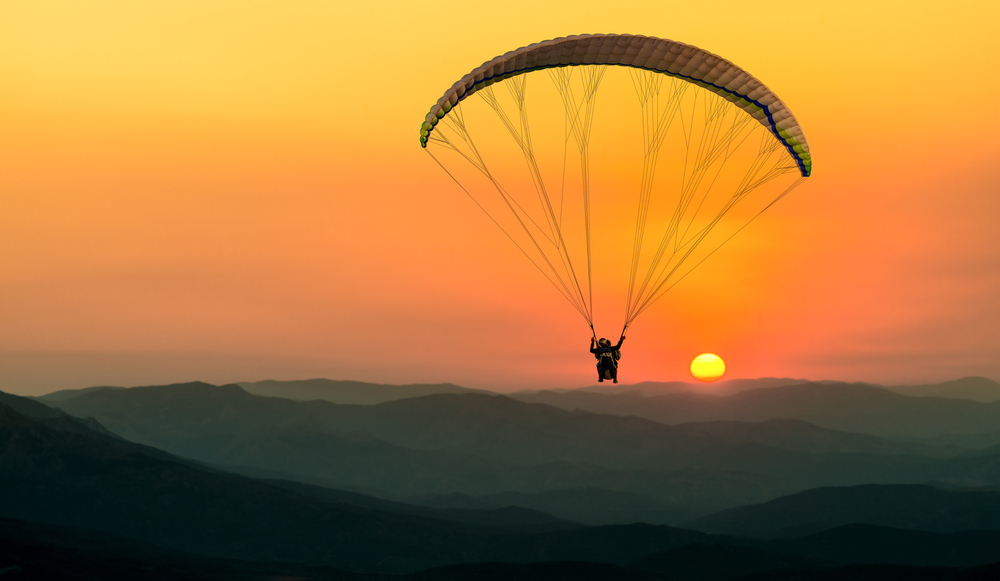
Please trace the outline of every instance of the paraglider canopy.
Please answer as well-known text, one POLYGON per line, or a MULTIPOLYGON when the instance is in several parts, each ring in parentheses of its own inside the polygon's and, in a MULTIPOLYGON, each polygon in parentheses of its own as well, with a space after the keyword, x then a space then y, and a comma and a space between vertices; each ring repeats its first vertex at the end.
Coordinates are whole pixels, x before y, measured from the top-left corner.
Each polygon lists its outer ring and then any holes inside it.
POLYGON ((759 79, 727 59, 691 45, 654 37, 620 34, 599 34, 564 37, 532 44, 491 59, 456 81, 431 108, 420 127, 420 144, 584 318, 594 330, 594 261, 604 259, 596 283, 601 285, 621 265, 626 279, 624 328, 760 214, 799 185, 812 173, 812 157, 800 124, 782 100, 759 79), (629 91, 637 98, 636 146, 600 147, 596 158, 591 155, 598 92, 608 70, 627 69, 632 91, 612 90, 609 97, 617 120, 605 134, 621 132, 629 91), (635 203, 634 226, 627 234, 613 218, 621 206, 635 203), (466 115, 467 99, 475 94, 495 116, 491 124, 473 108, 466 115), (592 242, 596 199, 600 225, 614 230, 595 246, 592 242), (494 143, 484 143, 483 135, 496 141, 506 135, 507 155, 494 143), (787 174, 798 174, 787 188, 774 179, 787 174), (539 104, 547 88, 557 106, 539 104), (619 241, 631 237, 631 258, 619 241), (493 87, 506 87, 509 98, 493 87), (634 164, 624 159, 633 151, 634 164))
POLYGON ((460 79, 432 107, 421 127, 420 140, 422 147, 426 147, 429 136, 439 121, 460 101, 480 90, 500 81, 528 72, 557 67, 591 65, 617 65, 652 71, 683 79, 714 92, 742 109, 770 129, 788 150, 798 165, 804 178, 811 174, 812 159, 802 130, 792 113, 778 97, 759 80, 728 60, 702 49, 676 41, 638 35, 616 34, 597 34, 564 37, 532 44, 504 54, 488 61, 460 79))

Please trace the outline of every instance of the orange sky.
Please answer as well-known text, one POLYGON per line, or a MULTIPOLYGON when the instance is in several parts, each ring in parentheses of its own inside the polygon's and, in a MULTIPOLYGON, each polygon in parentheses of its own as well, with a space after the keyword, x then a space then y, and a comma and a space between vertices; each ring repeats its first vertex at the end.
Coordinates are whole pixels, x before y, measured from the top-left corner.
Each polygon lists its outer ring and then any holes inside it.
POLYGON ((739 2, 696 3, 510 2, 488 8, 470 2, 387 3, 168 1, 130 2, 0 2, 0 390, 26 394, 98 384, 134 385, 199 379, 213 382, 324 377, 385 382, 450 382, 497 389, 586 386, 593 372, 584 322, 419 148, 417 127, 432 103, 456 80, 483 61, 528 43, 569 34, 624 31, 680 40, 725 56, 762 79, 790 106, 806 131, 815 161, 814 176, 643 315, 630 332, 621 372, 625 382, 687 379, 690 359, 706 350, 725 357, 728 377, 782 376, 901 383, 983 375, 1000 381, 1000 167, 1000 117, 992 104, 1000 90, 1000 45, 994 30, 1000 11, 996 2, 912 2, 770 3, 767 11, 739 2))

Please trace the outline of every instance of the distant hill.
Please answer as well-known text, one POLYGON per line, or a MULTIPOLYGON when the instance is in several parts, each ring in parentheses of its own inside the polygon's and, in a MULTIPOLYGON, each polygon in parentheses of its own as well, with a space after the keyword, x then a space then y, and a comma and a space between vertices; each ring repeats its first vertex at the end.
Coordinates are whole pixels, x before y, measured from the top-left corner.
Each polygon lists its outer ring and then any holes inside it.
POLYGON ((733 421, 758 422, 775 419, 797 419, 830 429, 885 437, 923 440, 957 434, 971 435, 996 432, 1000 422, 1000 402, 984 403, 968 400, 904 396, 886 389, 865 384, 830 383, 808 383, 804 384, 747 390, 728 396, 716 396, 689 392, 647 397, 638 394, 608 395, 576 391, 560 393, 544 392, 511 395, 520 401, 548 404, 569 410, 584 410, 596 413, 637 416, 668 424, 725 420, 733 421))
MULTIPOLYGON (((585 387, 574 390, 563 390, 563 392, 584 392, 611 395, 618 395, 628 393, 636 393, 648 397, 684 392, 703 393, 714 395, 730 395, 751 389, 762 389, 792 385, 799 385, 810 382, 804 379, 776 378, 761 378, 757 379, 737 379, 712 382, 642 382, 634 384, 608 384, 604 383, 585 387)), ((525 393, 536 393, 537 391, 525 393)))
POLYGON ((686 520, 691 511, 680 505, 671 504, 638 494, 597 488, 577 488, 571 489, 549 490, 535 493, 509 492, 480 496, 472 496, 460 493, 440 494, 430 494, 407 498, 407 502, 435 508, 492 509, 515 506, 537 509, 565 519, 591 525, 624 524, 639 522, 654 524, 670 524, 686 520))
POLYGON ((272 380, 238 383, 238 385, 251 394, 272 397, 280 397, 299 401, 324 400, 340 404, 372 405, 389 401, 435 394, 470 393, 490 393, 486 391, 471 389, 451 384, 418 384, 396 385, 322 379, 279 381, 272 380))
MULTIPOLYGON (((571 390, 562 389, 550 391, 561 394, 572 393, 592 393, 606 395, 620 395, 629 394, 650 397, 681 393, 697 393, 719 396, 727 396, 754 389, 764 389, 812 383, 823 384, 844 383, 833 381, 811 381, 804 379, 780 378, 759 378, 757 379, 737 379, 714 382, 642 382, 634 384, 599 384, 571 390)), ((934 384, 908 385, 880 385, 871 383, 859 384, 887 390, 902 395, 917 397, 937 397, 949 399, 961 399, 989 403, 1000 401, 1000 383, 983 377, 968 377, 934 384)), ((516 393, 529 395, 548 390, 530 390, 516 393)))
POLYGON ((935 397, 957 399, 965 399, 987 403, 1000 401, 1000 383, 983 377, 968 377, 957 380, 935 384, 904 386, 886 386, 885 389, 904 395, 916 397, 935 397))
POLYGON ((873 436, 823 428, 804 421, 791 419, 773 419, 760 422, 728 421, 691 422, 674 426, 678 431, 692 436, 699 435, 710 436, 729 444, 754 443, 782 449, 819 453, 851 453, 945 457, 955 456, 960 452, 956 449, 888 440, 873 436))
MULTIPOLYGON (((488 390, 472 389, 448 383, 436 384, 379 384, 355 381, 317 378, 306 380, 241 382, 236 384, 254 395, 285 398, 299 401, 322 400, 344 404, 372 405, 389 401, 435 394, 454 393, 495 393, 488 390)), ((755 389, 765 389, 812 383, 821 384, 837 384, 842 382, 784 378, 757 378, 753 379, 736 379, 713 382, 642 382, 634 384, 597 384, 575 389, 533 390, 515 392, 515 396, 530 396, 538 393, 549 392, 562 394, 587 393, 606 395, 638 395, 649 397, 682 393, 697 393, 719 396, 727 396, 755 389)), ((990 403, 1000 400, 1000 383, 983 377, 968 377, 934 384, 886 386, 868 383, 855 385, 866 385, 913 397, 939 397, 949 399, 961 399, 990 403)), ((113 386, 95 386, 82 389, 61 390, 35 398, 48 403, 57 403, 92 391, 125 388, 113 386)))
POLYGON ((856 523, 935 532, 953 532, 977 529, 1000 531, 1000 491, 944 490, 924 485, 860 485, 849 487, 831 487, 809 490, 756 505, 731 509, 691 521, 686 526, 706 532, 765 538, 794 537, 856 523))
POLYGON ((80 395, 100 390, 118 390, 127 388, 114 386, 95 386, 87 388, 61 390, 49 393, 45 395, 34 398, 51 405, 63 401, 74 398, 80 395))
POLYGON ((528 508, 524 504, 512 503, 495 503, 489 506, 484 503, 474 506, 452 506, 396 502, 356 493, 300 483, 292 481, 265 480, 269 484, 316 498, 338 504, 345 504, 395 513, 414 515, 436 519, 491 527, 513 532, 530 533, 580 528, 580 524, 528 508))
POLYGON ((38 419, 52 419, 56 418, 67 417, 67 413, 63 411, 38 402, 31 398, 0 392, 0 404, 4 404, 10 407, 17 412, 31 418, 38 419))
POLYGON ((93 417, 75 417, 59 409, 48 406, 38 402, 31 398, 0 392, 0 405, 8 406, 15 412, 38 421, 43 424, 60 430, 74 432, 92 432, 118 439, 116 435, 110 432, 93 417))

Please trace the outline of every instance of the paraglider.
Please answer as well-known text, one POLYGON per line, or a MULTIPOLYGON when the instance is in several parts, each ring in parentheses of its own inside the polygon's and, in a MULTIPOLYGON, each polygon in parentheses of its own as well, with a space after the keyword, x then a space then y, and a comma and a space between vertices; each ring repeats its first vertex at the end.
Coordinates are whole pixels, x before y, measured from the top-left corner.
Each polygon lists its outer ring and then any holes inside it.
POLYGON ((618 363, 621 357, 621 347, 625 339, 624 334, 620 339, 617 345, 611 346, 609 339, 603 338, 597 340, 597 347, 592 336, 590 352, 594 354, 598 361, 597 365, 598 377, 598 381, 602 382, 606 379, 613 379, 613 383, 618 383, 617 373, 618 363))
MULTIPOLYGON (((761 213, 801 184, 812 172, 812 159, 803 131, 787 106, 763 82, 730 61, 694 46, 661 38, 621 34, 598 34, 558 38, 526 46, 491 59, 454 83, 430 110, 420 128, 420 144, 594 329, 594 300, 618 295, 625 304, 621 338, 634 320, 761 213), (598 94, 611 106, 607 114, 597 115, 598 94), (789 184, 777 179, 787 175, 796 176, 789 184)), ((600 357, 601 379, 618 379, 615 357, 600 357)))

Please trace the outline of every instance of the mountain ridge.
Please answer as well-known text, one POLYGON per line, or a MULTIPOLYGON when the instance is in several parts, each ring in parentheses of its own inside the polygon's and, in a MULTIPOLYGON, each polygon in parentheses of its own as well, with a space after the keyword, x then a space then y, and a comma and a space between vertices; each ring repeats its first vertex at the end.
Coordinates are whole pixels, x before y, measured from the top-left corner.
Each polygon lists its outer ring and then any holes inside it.
MULTIPOLYGON (((642 418, 563 409, 492 394, 435 394, 372 405, 336 404, 321 400, 305 402, 252 395, 236 385, 191 384, 94 391, 59 403, 65 410, 78 415, 93 415, 123 437, 217 466, 258 469, 305 482, 323 481, 341 488, 384 491, 394 498, 455 492, 479 496, 511 492, 536 493, 559 489, 600 488, 646 496, 672 507, 686 506, 700 514, 771 499, 810 488, 865 483, 913 483, 947 479, 964 486, 991 484, 1000 480, 1000 468, 991 454, 958 458, 960 450, 923 447, 813 426, 798 420, 771 420, 757 424, 742 422, 705 422, 670 426, 642 418)), ((687 399, 715 400, 719 397, 686 393, 687 399)))
POLYGON ((684 526, 705 532, 746 537, 771 538, 795 537, 853 524, 861 524, 940 533, 952 533, 967 530, 1000 530, 1000 491, 980 490, 946 490, 926 485, 888 485, 867 484, 848 487, 826 487, 808 490, 759 504, 730 509, 687 522, 684 526))
POLYGON ((967 400, 900 395, 887 389, 866 384, 826 383, 812 383, 753 389, 726 396, 687 392, 646 397, 637 395, 612 396, 580 392, 517 394, 511 396, 522 401, 552 405, 565 409, 574 409, 617 415, 632 415, 671 425, 718 420, 759 422, 774 419, 797 419, 830 429, 889 438, 917 440, 956 434, 994 433, 1000 421, 1000 402, 984 403, 967 400))

